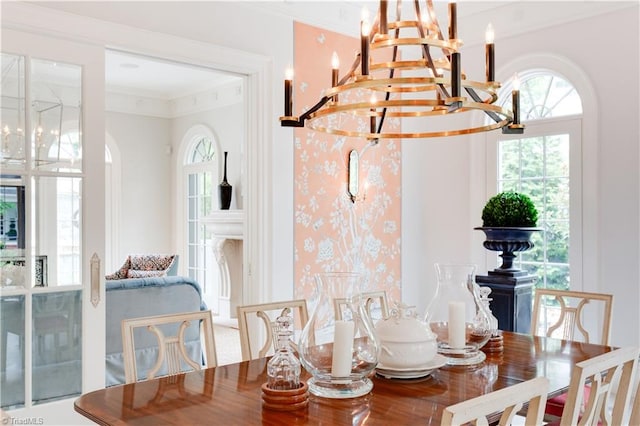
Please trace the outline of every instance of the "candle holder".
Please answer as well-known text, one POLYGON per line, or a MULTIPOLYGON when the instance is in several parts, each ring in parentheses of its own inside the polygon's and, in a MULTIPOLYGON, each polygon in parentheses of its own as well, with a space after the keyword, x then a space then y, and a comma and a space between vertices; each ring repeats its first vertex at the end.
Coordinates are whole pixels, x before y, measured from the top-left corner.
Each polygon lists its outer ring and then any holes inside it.
POLYGON ((468 265, 436 264, 437 280, 437 288, 435 296, 427 307, 426 321, 437 336, 438 352, 446 357, 448 365, 475 365, 485 360, 486 356, 480 349, 485 345, 491 336, 491 326, 488 318, 484 310, 479 303, 478 286, 474 281, 475 265, 468 265))
POLYGON ((307 381, 309 392, 319 397, 332 398, 351 398, 366 395, 373 389, 373 383, 368 377, 376 367, 380 352, 380 345, 375 334, 373 324, 366 310, 360 295, 362 276, 356 273, 339 272, 318 274, 315 278, 318 297, 313 311, 302 332, 298 347, 300 360, 303 366, 313 377, 307 381))

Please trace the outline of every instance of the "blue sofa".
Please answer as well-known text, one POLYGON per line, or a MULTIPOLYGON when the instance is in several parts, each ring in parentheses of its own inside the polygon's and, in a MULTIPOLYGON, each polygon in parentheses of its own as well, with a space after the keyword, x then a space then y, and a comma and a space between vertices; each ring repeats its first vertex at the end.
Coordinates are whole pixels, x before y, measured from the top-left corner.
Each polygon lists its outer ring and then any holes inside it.
MULTIPOLYGON (((122 319, 191 311, 206 310, 207 308, 203 301, 201 287, 196 281, 188 277, 176 276, 165 276, 112 280, 106 281, 106 387, 124 383, 124 371, 121 330, 121 323, 122 319)), ((139 371, 146 371, 154 364, 157 353, 157 341, 151 333, 141 333, 140 337, 136 334, 136 358, 139 371)), ((194 359, 202 359, 198 324, 188 328, 185 337, 189 354, 194 359)))

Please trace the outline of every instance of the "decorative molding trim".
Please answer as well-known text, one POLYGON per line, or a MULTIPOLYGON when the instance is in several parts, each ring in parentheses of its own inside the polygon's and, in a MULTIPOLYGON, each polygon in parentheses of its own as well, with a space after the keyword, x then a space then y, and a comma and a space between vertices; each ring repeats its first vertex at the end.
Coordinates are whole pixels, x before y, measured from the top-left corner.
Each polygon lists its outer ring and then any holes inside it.
POLYGON ((147 96, 143 96, 117 91, 111 91, 106 94, 106 111, 147 116, 170 119, 242 103, 243 99, 242 81, 239 81, 211 89, 183 96, 169 100, 165 100, 147 96))

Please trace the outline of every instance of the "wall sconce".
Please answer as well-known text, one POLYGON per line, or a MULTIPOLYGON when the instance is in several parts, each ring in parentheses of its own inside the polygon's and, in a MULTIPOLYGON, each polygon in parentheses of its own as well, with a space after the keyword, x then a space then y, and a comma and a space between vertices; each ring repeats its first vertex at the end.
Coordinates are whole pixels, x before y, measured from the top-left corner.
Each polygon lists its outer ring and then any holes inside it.
POLYGON ((359 153, 355 150, 351 150, 349 154, 348 167, 348 192, 351 200, 354 204, 358 196, 359 188, 359 153))

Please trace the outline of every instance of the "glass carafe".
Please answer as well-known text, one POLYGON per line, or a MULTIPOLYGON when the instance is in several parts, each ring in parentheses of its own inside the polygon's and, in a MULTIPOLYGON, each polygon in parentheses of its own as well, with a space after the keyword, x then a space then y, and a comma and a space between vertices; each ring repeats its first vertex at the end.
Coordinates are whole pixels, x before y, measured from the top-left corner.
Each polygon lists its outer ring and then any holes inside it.
POLYGON ((309 391, 316 396, 331 398, 350 398, 365 395, 371 391, 373 384, 368 377, 375 367, 378 361, 380 346, 375 334, 373 325, 360 296, 362 275, 356 273, 338 272, 336 273, 324 273, 316 275, 316 280, 318 300, 308 322, 303 329, 298 346, 300 360, 303 366, 312 376, 308 383, 309 391))
POLYGON ((437 288, 436 293, 427 308, 426 321, 437 336, 438 352, 446 357, 448 365, 475 365, 485 360, 485 354, 479 349, 487 343, 491 335, 491 326, 484 310, 480 305, 477 285, 474 281, 475 266, 466 264, 436 264, 437 282, 437 288))

